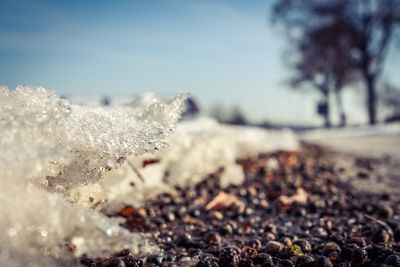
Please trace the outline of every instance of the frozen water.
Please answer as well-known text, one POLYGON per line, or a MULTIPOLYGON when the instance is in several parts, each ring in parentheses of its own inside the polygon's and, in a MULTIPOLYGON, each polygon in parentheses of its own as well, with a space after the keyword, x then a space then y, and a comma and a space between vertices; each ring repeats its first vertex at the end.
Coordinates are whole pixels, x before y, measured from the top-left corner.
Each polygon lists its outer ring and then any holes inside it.
POLYGON ((59 191, 68 190, 74 187, 97 181, 106 172, 117 167, 129 155, 138 155, 147 152, 153 152, 166 147, 166 143, 162 140, 170 134, 182 111, 184 97, 179 97, 165 103, 151 94, 137 101, 130 107, 116 107, 112 108, 102 107, 95 107, 73 106, 71 115, 62 120, 53 120, 44 130, 45 134, 57 144, 72 155, 71 163, 64 168, 60 174, 55 177, 48 177, 46 181, 47 185, 59 191))
POLYGON ((128 160, 131 165, 125 164, 120 168, 107 174, 100 184, 109 203, 131 202, 136 203, 159 192, 172 189, 174 185, 184 185, 198 182, 206 177, 211 173, 215 172, 222 168, 221 185, 225 186, 232 183, 238 184, 243 180, 244 174, 241 166, 236 163, 237 159, 255 156, 259 153, 277 150, 297 150, 299 145, 294 133, 288 130, 278 131, 269 131, 257 128, 222 125, 210 118, 199 118, 194 120, 179 122, 176 133, 168 138, 169 148, 154 154, 145 154, 139 157, 130 157, 128 160), (132 164, 145 179, 145 183, 141 183, 132 169, 132 164), (144 166, 144 162, 152 161, 155 163, 144 166))
MULTIPOLYGON (((181 113, 185 97, 180 96, 166 102, 152 95, 137 101, 133 108, 91 108, 73 105, 57 97, 54 93, 41 88, 18 87, 14 92, 0 87, 0 164, 1 176, 0 185, 2 189, 0 196, 0 238, 3 242, 0 246, 0 265, 5 266, 76 266, 76 257, 85 253, 95 256, 104 253, 110 253, 128 247, 134 251, 152 249, 147 243, 145 238, 129 232, 119 227, 117 222, 93 211, 85 209, 66 201, 65 197, 73 201, 73 191, 80 187, 93 188, 105 173, 121 164, 127 156, 156 151, 167 146, 164 139, 171 133, 181 113)), ((91 191, 86 190, 85 195, 89 196, 91 191)))

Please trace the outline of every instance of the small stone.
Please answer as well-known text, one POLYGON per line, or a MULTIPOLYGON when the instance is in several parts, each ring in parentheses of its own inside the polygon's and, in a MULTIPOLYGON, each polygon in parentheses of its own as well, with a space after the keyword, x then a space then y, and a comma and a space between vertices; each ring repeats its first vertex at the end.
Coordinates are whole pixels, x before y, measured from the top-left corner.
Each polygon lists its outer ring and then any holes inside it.
POLYGON ((359 246, 359 247, 363 247, 366 246, 366 242, 365 239, 356 237, 351 239, 350 240, 350 241, 348 242, 353 243, 359 246))
POLYGON ((223 249, 222 249, 219 255, 219 266, 223 266, 230 267, 237 266, 237 262, 238 264, 240 250, 236 247, 227 247, 223 249))
POLYGON ((152 263, 158 265, 156 266, 160 266, 163 260, 163 257, 160 255, 158 255, 154 254, 156 255, 151 255, 147 257, 146 262, 146 267, 147 265, 152 263))
POLYGON ((146 219, 148 216, 147 212, 144 208, 140 208, 137 210, 137 214, 141 217, 146 219))
POLYGON ((205 257, 199 261, 196 266, 197 267, 219 267, 218 262, 218 260, 216 258, 212 257, 205 257))
POLYGON ((362 248, 357 248, 353 251, 352 256, 352 261, 357 264, 361 264, 365 262, 368 256, 368 254, 366 250, 362 248))
POLYGON ((180 262, 184 265, 188 265, 186 264, 192 261, 192 258, 188 256, 183 256, 185 257, 180 258, 180 262))
POLYGON ((220 230, 221 233, 225 235, 229 235, 233 234, 233 228, 231 224, 225 224, 220 230))
POLYGON ((333 225, 332 221, 328 220, 327 222, 326 220, 326 229, 330 231, 331 231, 333 227, 333 225))
POLYGON ((372 237, 372 241, 375 243, 388 243, 390 239, 390 234, 384 229, 380 228, 373 233, 372 237))
POLYGON ((282 243, 275 241, 269 241, 266 245, 266 252, 273 254, 276 254, 282 251, 283 247, 284 247, 282 243))
POLYGON ((185 224, 198 225, 200 223, 199 220, 191 216, 187 215, 183 218, 182 222, 183 221, 185 224))
POLYGON ((289 237, 286 237, 282 238, 281 242, 286 246, 289 246, 293 244, 291 239, 289 237))
POLYGON ((385 205, 379 209, 378 214, 381 218, 388 219, 389 219, 393 216, 394 212, 392 208, 390 206, 386 205, 385 205))
POLYGON ((165 214, 165 219, 170 222, 174 221, 175 219, 175 214, 172 212, 167 212, 169 213, 165 214))
POLYGON ((208 233, 205 237, 205 241, 206 239, 207 243, 216 245, 221 243, 222 239, 222 238, 218 233, 214 232, 212 232, 208 233))
POLYGON ((333 242, 329 242, 324 245, 323 253, 326 255, 327 255, 332 252, 334 251, 339 252, 341 252, 341 248, 337 243, 333 242))
POLYGON ((110 262, 111 263, 106 266, 108 267, 126 267, 126 266, 125 262, 122 259, 116 258, 114 259, 110 262))
POLYGON ((177 238, 177 244, 183 246, 189 246, 191 245, 193 241, 192 236, 188 233, 182 233, 184 234, 180 234, 177 238))
POLYGON ((263 267, 270 267, 274 266, 273 263, 272 257, 269 254, 265 253, 259 253, 253 258, 253 262, 256 266, 263 267))
POLYGON ((311 253, 312 249, 312 248, 311 244, 308 241, 301 239, 294 241, 293 244, 298 245, 299 245, 303 253, 311 253))
POLYGON ((175 256, 171 254, 168 254, 163 257, 163 262, 174 262, 176 260, 176 256, 175 256))
POLYGON ((257 254, 257 250, 253 248, 247 246, 242 249, 242 257, 245 257, 243 258, 249 259, 254 258, 257 254))
POLYGON ((271 241, 276 239, 275 235, 273 233, 269 232, 267 233, 266 234, 266 238, 267 240, 271 240, 271 241))
POLYGON ((385 264, 393 266, 400 266, 400 254, 393 254, 389 256, 388 256, 385 261, 385 264))
POLYGON ((212 211, 211 213, 211 217, 215 220, 221 221, 224 217, 222 212, 218 211, 212 211))
POLYGON ((315 259, 314 266, 317 267, 333 267, 333 265, 329 258, 328 258, 324 256, 319 256, 315 259))
POLYGON ((303 253, 300 246, 295 244, 292 245, 287 247, 286 252, 287 255, 290 256, 298 256, 303 255, 303 253))
POLYGON ((247 188, 247 194, 252 197, 258 196, 257 195, 257 191, 255 187, 253 186, 251 186, 247 188))
POLYGON ((281 261, 280 264, 282 267, 293 267, 295 266, 293 262, 292 261, 288 259, 285 259, 281 261))
POLYGON ((312 265, 314 262, 314 258, 312 256, 306 255, 302 255, 298 257, 297 256, 296 265, 298 267, 307 267, 312 266, 312 265))
POLYGON ((126 265, 126 267, 137 267, 141 266, 140 263, 140 261, 133 256, 132 255, 128 255, 124 257, 124 261, 126 265))
POLYGON ((250 240, 252 241, 248 242, 248 246, 254 248, 254 249, 259 250, 262 246, 261 241, 257 239, 253 239, 255 240, 250 240))

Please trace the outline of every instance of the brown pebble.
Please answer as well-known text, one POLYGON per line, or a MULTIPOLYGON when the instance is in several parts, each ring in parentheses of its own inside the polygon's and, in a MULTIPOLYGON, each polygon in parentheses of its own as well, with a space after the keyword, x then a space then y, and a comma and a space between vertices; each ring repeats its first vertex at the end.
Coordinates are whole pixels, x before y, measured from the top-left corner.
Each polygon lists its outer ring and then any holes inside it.
POLYGON ((224 217, 222 213, 223 212, 217 211, 212 211, 211 214, 212 218, 219 221, 223 219, 224 217))
POLYGON ((282 243, 275 241, 270 241, 266 244, 266 248, 265 248, 267 253, 275 254, 281 252, 283 248, 284 247, 282 243))
POLYGON ((338 244, 334 242, 329 242, 324 245, 323 253, 326 255, 330 255, 328 254, 335 251, 338 252, 342 251, 341 250, 341 248, 338 244))
POLYGON ((390 206, 386 205, 385 205, 379 209, 378 214, 380 217, 386 219, 390 219, 393 215, 394 211, 393 210, 390 206))

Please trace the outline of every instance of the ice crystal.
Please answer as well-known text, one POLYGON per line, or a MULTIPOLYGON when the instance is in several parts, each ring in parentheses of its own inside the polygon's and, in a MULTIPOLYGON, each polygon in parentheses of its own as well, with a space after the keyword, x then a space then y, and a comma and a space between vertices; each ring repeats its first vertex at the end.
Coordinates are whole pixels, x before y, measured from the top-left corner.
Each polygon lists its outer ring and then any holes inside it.
POLYGON ((96 256, 105 252, 109 253, 128 247, 134 251, 150 249, 144 238, 120 228, 117 222, 93 211, 82 208, 67 201, 76 189, 93 185, 108 171, 117 167, 126 157, 159 150, 166 146, 164 139, 171 133, 181 113, 185 97, 178 97, 166 102, 152 95, 137 101, 133 108, 124 107, 116 108, 92 108, 73 105, 57 97, 55 93, 39 88, 18 87, 14 92, 0 87, 0 166, 1 174, 0 183, 2 190, 0 197, 0 225, 1 229, 0 262, 1 266, 75 266, 77 262, 76 257, 84 253, 96 256))

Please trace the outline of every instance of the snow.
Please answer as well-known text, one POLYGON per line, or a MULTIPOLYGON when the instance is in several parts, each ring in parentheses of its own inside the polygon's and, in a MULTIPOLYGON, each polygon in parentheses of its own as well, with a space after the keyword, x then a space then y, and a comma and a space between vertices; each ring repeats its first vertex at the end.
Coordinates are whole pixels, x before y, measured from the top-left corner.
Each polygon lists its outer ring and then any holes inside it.
POLYGON ((400 123, 392 123, 390 124, 380 124, 372 126, 367 126, 351 127, 331 129, 330 130, 324 129, 314 130, 306 132, 299 136, 302 140, 315 143, 337 151, 374 157, 391 156, 389 157, 400 158, 400 152, 399 148, 400 140, 400 123))
POLYGON ((163 191, 173 190, 174 186, 197 183, 215 171, 222 170, 221 185, 241 182, 245 176, 241 167, 236 163, 237 159, 255 156, 260 153, 276 150, 294 150, 298 148, 298 140, 290 130, 272 132, 257 128, 222 125, 210 118, 201 118, 177 123, 182 113, 186 97, 178 96, 170 100, 163 100, 150 93, 128 104, 103 107, 96 105, 76 105, 61 99, 54 92, 41 88, 18 87, 14 92, 0 86, 0 185, 2 189, 0 196, 0 238, 2 242, 0 253, 0 265, 15 266, 76 266, 81 255, 86 254, 93 256, 107 255, 129 247, 134 253, 152 251, 158 249, 149 244, 146 236, 132 233, 119 226, 121 220, 103 215, 100 210, 115 208, 124 204, 140 205, 143 200, 163 191))
POLYGON ((78 257, 84 253, 94 256, 119 251, 124 248, 129 248, 135 252, 154 249, 147 242, 145 237, 131 233, 120 227, 118 222, 92 210, 83 208, 73 203, 72 198, 74 190, 95 184, 111 169, 119 167, 125 157, 158 150, 166 147, 165 138, 171 134, 183 110, 185 96, 179 96, 169 101, 163 101, 153 95, 137 101, 134 108, 106 108, 84 107, 71 104, 58 98, 55 93, 41 88, 18 87, 14 92, 0 87, 0 169, 2 170, 0 184, 2 191, 0 195, 0 222, 2 243, 0 253, 0 264, 10 266, 75 266, 78 257), (74 248, 72 253, 67 247, 74 248))
POLYGON ((329 138, 337 138, 358 137, 381 136, 387 136, 400 135, 400 123, 393 123, 389 124, 366 125, 360 126, 351 126, 343 128, 321 129, 307 131, 303 133, 300 137, 305 140, 317 140, 329 138))

